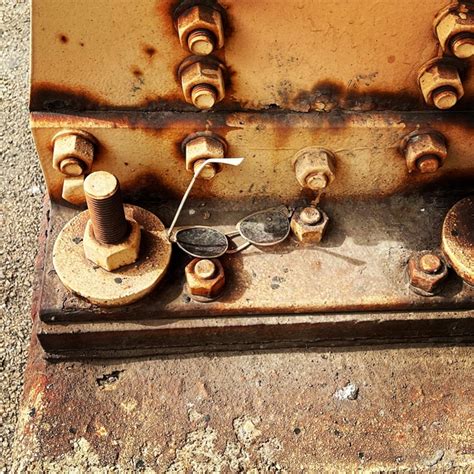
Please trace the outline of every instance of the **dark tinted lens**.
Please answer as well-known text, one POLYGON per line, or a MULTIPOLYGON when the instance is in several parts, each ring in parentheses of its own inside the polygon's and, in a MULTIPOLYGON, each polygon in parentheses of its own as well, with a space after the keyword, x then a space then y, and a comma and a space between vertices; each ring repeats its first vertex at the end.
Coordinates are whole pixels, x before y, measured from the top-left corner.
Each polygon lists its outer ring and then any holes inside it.
POLYGON ((175 238, 177 245, 184 251, 193 256, 203 258, 216 258, 224 254, 228 247, 228 241, 225 235, 216 229, 204 227, 192 227, 194 228, 182 229, 177 232, 175 238))
POLYGON ((278 243, 284 240, 288 235, 290 230, 290 226, 288 217, 288 213, 286 209, 271 209, 258 212, 247 217, 240 221, 237 227, 243 237, 255 245, 270 245, 278 243))

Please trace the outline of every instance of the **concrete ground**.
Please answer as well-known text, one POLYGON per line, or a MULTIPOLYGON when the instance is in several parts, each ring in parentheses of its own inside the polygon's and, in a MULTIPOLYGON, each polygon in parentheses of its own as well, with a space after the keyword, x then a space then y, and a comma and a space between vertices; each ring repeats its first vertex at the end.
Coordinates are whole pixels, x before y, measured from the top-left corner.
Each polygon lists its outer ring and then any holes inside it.
POLYGON ((467 347, 433 347, 361 348, 357 350, 306 350, 237 354, 213 354, 145 360, 46 364, 33 347, 22 409, 18 410, 31 328, 29 314, 34 262, 44 186, 29 131, 27 106, 29 6, 27 0, 8 0, 0 6, 3 26, 1 53, 2 82, 1 91, 3 125, 0 138, 2 165, 0 178, 2 238, 1 245, 0 416, 0 472, 352 472, 411 471, 466 472, 474 470, 472 349, 467 347), (15 455, 11 450, 19 417, 15 455))

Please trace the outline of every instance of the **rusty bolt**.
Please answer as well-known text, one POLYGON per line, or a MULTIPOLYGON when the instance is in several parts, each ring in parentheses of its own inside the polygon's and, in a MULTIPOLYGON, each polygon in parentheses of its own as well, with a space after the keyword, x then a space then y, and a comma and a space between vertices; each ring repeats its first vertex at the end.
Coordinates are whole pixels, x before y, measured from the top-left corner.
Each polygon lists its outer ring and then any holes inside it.
POLYGON ((94 157, 94 149, 95 139, 88 133, 80 131, 68 131, 66 130, 56 134, 52 141, 53 145, 53 167, 62 173, 67 176, 78 177, 91 170, 94 157))
POLYGON ((203 5, 197 5, 187 9, 178 16, 176 24, 180 41, 182 47, 187 49, 192 53, 198 55, 209 55, 216 49, 222 48, 224 44, 224 34, 223 21, 221 12, 211 7, 203 5))
POLYGON ((225 95, 225 82, 224 78, 225 72, 225 66, 216 59, 208 57, 199 59, 189 58, 182 63, 178 71, 181 81, 184 97, 187 102, 202 110, 208 110, 223 99, 225 95))
POLYGON ((439 109, 444 110, 451 108, 459 101, 464 94, 463 86, 460 78, 458 69, 454 63, 440 59, 436 59, 429 62, 422 70, 419 76, 419 83, 425 102, 429 105, 433 105, 439 109))
POLYGON ((199 300, 213 299, 220 295, 224 288, 225 284, 225 279, 224 268, 218 259, 203 259, 195 258, 185 268, 185 273, 188 293, 199 300))
POLYGON ((290 225, 294 234, 299 241, 303 243, 319 243, 323 237, 329 221, 329 219, 326 213, 313 207, 308 207, 304 208, 300 208, 296 209, 291 219, 290 225))
POLYGON ((435 33, 444 52, 447 52, 460 59, 466 59, 474 56, 474 7, 461 4, 444 10, 436 17, 434 25, 435 33))
MULTIPOLYGON (((185 138, 182 144, 182 148, 185 155, 186 165, 186 169, 191 172, 195 173, 204 160, 211 158, 224 158, 227 146, 225 141, 217 135, 210 132, 202 132, 197 134, 193 134, 185 138)), ((220 167, 216 164, 209 164, 201 171, 200 178, 208 180, 212 179, 220 170, 220 167)))
POLYGON ((412 256, 409 260, 407 268, 407 272, 410 288, 417 293, 425 296, 434 295, 439 291, 441 283, 446 279, 448 273, 448 269, 445 263, 438 255, 428 252, 412 256))
POLYGON ((139 224, 131 219, 126 219, 120 192, 119 182, 115 176, 105 171, 101 171, 90 174, 84 181, 84 191, 89 212, 90 219, 87 223, 83 242, 85 255, 90 260, 105 269, 111 271, 134 262, 138 259, 141 239, 141 230, 139 224))
POLYGON ((324 189, 335 179, 334 156, 331 152, 325 149, 316 147, 307 147, 297 152, 293 160, 294 169, 297 181, 302 187, 317 191, 324 189))
POLYGON ((430 130, 431 131, 418 131, 408 134, 402 141, 401 150, 405 157, 408 170, 410 173, 416 171, 423 173, 434 173, 442 166, 447 157, 447 142, 443 135, 439 132, 430 130))

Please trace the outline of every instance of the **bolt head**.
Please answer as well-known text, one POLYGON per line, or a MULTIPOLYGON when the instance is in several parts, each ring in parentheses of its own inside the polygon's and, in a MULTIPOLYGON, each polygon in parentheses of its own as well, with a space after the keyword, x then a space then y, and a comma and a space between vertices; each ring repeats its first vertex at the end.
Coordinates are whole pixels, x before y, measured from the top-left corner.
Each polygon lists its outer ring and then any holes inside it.
POLYGON ((198 261, 195 265, 194 270, 197 276, 200 278, 207 280, 211 278, 215 275, 216 271, 216 266, 212 260, 208 259, 203 259, 198 261))
POLYGON ((439 168, 439 159, 434 156, 429 155, 421 158, 417 160, 416 164, 419 171, 423 174, 428 173, 432 173, 436 172, 439 168))

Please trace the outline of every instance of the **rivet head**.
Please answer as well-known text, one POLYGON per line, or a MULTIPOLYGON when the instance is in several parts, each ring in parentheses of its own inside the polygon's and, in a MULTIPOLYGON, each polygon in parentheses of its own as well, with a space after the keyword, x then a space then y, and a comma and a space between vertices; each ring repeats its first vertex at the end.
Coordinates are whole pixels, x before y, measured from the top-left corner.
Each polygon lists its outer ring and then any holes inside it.
POLYGON ((208 85, 197 85, 192 89, 191 96, 192 101, 194 106, 202 110, 206 110, 212 108, 215 104, 217 100, 217 96, 215 91, 213 87, 208 85))
POLYGON ((419 260, 419 266, 422 271, 429 274, 433 274, 438 272, 441 269, 442 265, 441 259, 437 256, 433 254, 426 254, 421 256, 419 260))
POLYGON ((433 103, 438 109, 445 110, 452 108, 457 102, 458 98, 455 90, 450 88, 446 89, 447 88, 441 88, 434 91, 432 97, 433 103))
POLYGON ((318 223, 321 219, 321 213, 316 208, 312 207, 307 207, 302 210, 300 214, 300 218, 302 222, 308 225, 314 225, 318 223))
POLYGON ((208 259, 203 259, 198 261, 195 265, 194 269, 195 273, 199 278, 206 279, 211 279, 215 275, 216 269, 215 263, 208 259))
POLYGON ((439 168, 439 161, 437 157, 433 155, 428 155, 418 159, 416 163, 418 170, 423 174, 428 173, 432 173, 436 172, 439 168))

